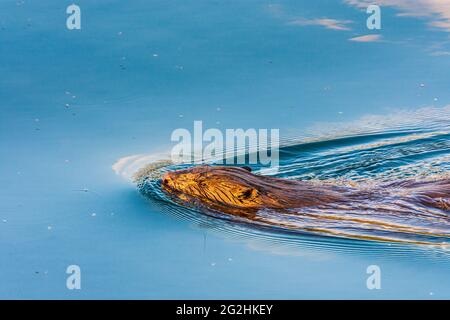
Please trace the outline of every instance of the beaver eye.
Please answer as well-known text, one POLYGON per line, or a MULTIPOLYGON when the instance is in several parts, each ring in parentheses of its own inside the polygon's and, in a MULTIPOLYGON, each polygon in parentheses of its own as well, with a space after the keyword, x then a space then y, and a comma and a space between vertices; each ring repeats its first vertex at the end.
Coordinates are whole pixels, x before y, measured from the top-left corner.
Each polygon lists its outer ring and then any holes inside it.
POLYGON ((198 181, 198 185, 201 187, 205 187, 206 185, 207 184, 203 181, 198 181))

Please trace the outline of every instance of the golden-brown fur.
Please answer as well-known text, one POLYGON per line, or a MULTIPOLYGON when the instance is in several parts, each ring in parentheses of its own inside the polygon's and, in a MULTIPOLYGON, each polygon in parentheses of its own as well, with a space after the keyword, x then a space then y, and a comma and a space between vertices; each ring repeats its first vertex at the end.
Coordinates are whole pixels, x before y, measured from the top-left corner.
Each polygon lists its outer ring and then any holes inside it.
POLYGON ((213 166, 203 165, 187 169, 170 172, 165 174, 162 179, 162 186, 165 191, 183 201, 204 206, 227 213, 239 215, 247 215, 266 208, 277 209, 285 209, 320 206, 335 203, 358 202, 358 200, 382 196, 386 196, 386 190, 402 190, 407 194, 413 195, 412 199, 422 204, 440 208, 444 210, 449 210, 450 182, 446 180, 430 183, 423 183, 411 181, 405 181, 401 183, 381 186, 373 191, 362 191, 355 188, 330 185, 326 184, 320 185, 307 182, 276 178, 252 174, 247 168, 226 166, 213 166))

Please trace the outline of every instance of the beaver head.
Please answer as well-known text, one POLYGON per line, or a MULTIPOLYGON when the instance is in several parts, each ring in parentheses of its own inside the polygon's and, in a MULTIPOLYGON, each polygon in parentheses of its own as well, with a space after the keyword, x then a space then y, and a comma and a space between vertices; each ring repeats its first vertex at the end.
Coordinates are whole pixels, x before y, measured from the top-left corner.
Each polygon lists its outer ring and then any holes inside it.
POLYGON ((174 196, 184 201, 199 203, 224 210, 225 207, 239 209, 258 209, 271 203, 276 204, 266 193, 261 190, 261 185, 255 175, 251 173, 251 169, 247 167, 235 167, 203 165, 187 169, 176 171, 166 173, 162 178, 162 186, 165 191, 174 196))

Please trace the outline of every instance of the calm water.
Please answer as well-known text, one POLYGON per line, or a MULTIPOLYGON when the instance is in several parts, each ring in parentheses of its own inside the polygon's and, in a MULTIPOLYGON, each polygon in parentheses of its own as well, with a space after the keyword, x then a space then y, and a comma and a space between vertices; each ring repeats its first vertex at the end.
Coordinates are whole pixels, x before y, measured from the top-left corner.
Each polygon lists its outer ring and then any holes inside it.
POLYGON ((0 298, 444 298, 450 298, 449 253, 444 246, 428 247, 370 242, 271 231, 206 216, 139 193, 128 177, 141 165, 164 158, 172 145, 170 135, 175 128, 192 128, 193 120, 203 120, 206 127, 229 128, 278 128, 291 145, 282 155, 280 176, 293 179, 351 179, 355 181, 383 181, 412 176, 447 175, 449 168, 449 80, 448 29, 431 28, 433 14, 419 18, 413 7, 406 18, 397 17, 407 9, 393 5, 383 8, 383 29, 377 32, 365 29, 366 13, 341 1, 283 1, 277 2, 245 1, 128 1, 77 2, 82 12, 82 30, 66 30, 66 6, 58 1, 2 1, 0 5, 0 160, 0 221, 0 298), (82 290, 66 289, 66 266, 79 264, 82 274, 82 290), (367 266, 378 265, 382 273, 381 290, 367 290, 367 266), (309 21, 324 17, 352 22, 339 29, 309 21), (372 33, 382 34, 382 42, 356 42, 347 39, 372 33), (309 25, 292 24, 297 19, 308 19, 309 25))

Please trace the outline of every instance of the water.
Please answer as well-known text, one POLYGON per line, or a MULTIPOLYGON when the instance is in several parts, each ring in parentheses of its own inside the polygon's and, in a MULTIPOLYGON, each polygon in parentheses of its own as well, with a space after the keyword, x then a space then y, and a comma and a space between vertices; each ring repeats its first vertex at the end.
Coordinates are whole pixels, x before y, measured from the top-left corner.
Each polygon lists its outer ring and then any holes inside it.
POLYGON ((65 26, 65 5, 51 1, 29 2, 3 1, 0 5, 0 91, 2 115, 0 119, 0 181, 3 187, 0 197, 0 298, 431 298, 450 298, 449 259, 446 248, 361 241, 269 230, 208 216, 140 195, 128 175, 149 162, 167 159, 171 132, 177 128, 192 128, 193 120, 204 120, 204 126, 222 128, 278 128, 291 147, 287 149, 279 176, 296 179, 379 181, 418 175, 444 175, 449 171, 448 146, 449 57, 431 52, 439 44, 439 52, 446 51, 447 30, 429 30, 426 19, 396 17, 403 8, 385 7, 382 33, 386 43, 354 43, 346 40, 356 34, 366 34, 365 14, 344 3, 286 1, 270 5, 255 1, 226 3, 218 1, 193 3, 157 1, 77 3, 82 9, 82 31, 68 31, 65 26), (287 24, 293 16, 328 17, 355 20, 351 31, 331 30, 320 26, 298 27, 287 24), (66 289, 66 267, 79 264, 82 274, 82 290, 66 289), (382 272, 381 290, 367 290, 367 266, 379 265, 382 272))

